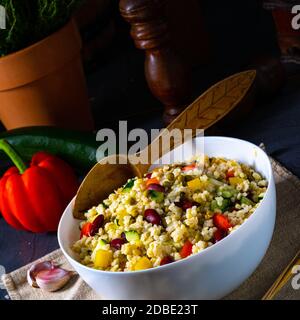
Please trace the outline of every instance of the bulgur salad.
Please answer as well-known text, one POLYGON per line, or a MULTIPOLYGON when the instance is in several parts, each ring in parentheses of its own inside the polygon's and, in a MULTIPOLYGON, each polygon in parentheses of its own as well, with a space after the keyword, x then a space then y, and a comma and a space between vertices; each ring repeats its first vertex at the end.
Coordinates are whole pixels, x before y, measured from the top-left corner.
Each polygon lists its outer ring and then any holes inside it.
POLYGON ((109 195, 101 204, 88 210, 85 214, 86 220, 81 223, 81 233, 80 238, 72 247, 73 251, 77 253, 78 259, 82 264, 96 269, 108 271, 136 271, 155 267, 176 261, 197 253, 219 241, 237 229, 255 210, 264 196, 268 183, 261 175, 252 168, 233 160, 204 156, 206 157, 196 157, 185 163, 176 163, 157 168, 143 177, 129 180, 125 185, 109 195))

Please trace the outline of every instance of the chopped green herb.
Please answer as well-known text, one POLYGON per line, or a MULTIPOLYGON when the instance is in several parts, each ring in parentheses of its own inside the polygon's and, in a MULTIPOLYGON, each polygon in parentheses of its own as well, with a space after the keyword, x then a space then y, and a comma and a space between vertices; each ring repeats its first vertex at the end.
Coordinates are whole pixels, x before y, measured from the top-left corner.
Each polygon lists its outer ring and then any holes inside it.
POLYGON ((124 192, 127 192, 131 190, 134 184, 135 179, 130 179, 125 185, 123 189, 124 192))

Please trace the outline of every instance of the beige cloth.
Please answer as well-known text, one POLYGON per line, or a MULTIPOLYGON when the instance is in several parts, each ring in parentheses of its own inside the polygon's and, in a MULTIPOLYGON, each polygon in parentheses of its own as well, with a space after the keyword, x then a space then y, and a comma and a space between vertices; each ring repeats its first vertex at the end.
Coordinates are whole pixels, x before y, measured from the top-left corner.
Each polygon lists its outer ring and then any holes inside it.
MULTIPOLYGON (((28 268, 32 264, 30 264, 8 274, 2 275, 2 281, 7 290, 9 295, 12 300, 95 300, 99 299, 89 286, 76 274, 65 287, 57 292, 51 293, 38 289, 31 288, 27 282, 26 276, 28 268)), ((68 263, 60 249, 58 249, 36 261, 44 261, 51 260, 62 267, 68 270, 73 270, 70 264, 68 263)))
MULTIPOLYGON (((262 262, 252 276, 247 280, 236 290, 224 299, 261 299, 299 250, 300 244, 300 180, 272 159, 272 161, 277 190, 277 217, 274 235, 270 246, 262 262)), ((3 275, 2 280, 6 288, 11 299, 18 300, 48 299, 52 300, 56 299, 63 300, 88 300, 101 299, 76 275, 65 288, 55 293, 48 293, 38 289, 33 289, 27 284, 26 277, 27 265, 9 274, 3 275)), ((295 290, 291 288, 291 283, 287 283, 276 297, 278 299, 300 299, 300 290, 295 290)), ((60 250, 56 250, 39 260, 53 260, 67 269, 72 269, 60 250)))

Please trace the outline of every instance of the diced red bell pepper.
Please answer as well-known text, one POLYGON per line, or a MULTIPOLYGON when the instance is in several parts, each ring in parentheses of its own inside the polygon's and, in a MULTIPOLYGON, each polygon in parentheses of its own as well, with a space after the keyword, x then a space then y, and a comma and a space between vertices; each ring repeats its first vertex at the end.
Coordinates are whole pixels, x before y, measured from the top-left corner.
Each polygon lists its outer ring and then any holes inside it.
POLYGON ((156 178, 151 178, 146 181, 146 186, 149 186, 151 184, 158 184, 159 186, 159 180, 156 178))
POLYGON ((185 258, 192 254, 192 249, 193 245, 188 239, 184 244, 179 253, 182 258, 185 258))
POLYGON ((226 179, 228 179, 232 177, 234 177, 234 170, 230 169, 229 169, 226 174, 226 179))
POLYGON ((90 232, 92 228, 92 223, 90 222, 86 222, 83 226, 81 230, 80 239, 84 236, 90 237, 88 236, 90 236, 90 232))
POLYGON ((183 171, 187 171, 195 169, 196 165, 196 163, 193 163, 193 164, 185 166, 180 169, 183 171))
POLYGON ((223 231, 229 231, 227 230, 233 226, 230 223, 228 218, 222 214, 215 214, 213 217, 213 222, 216 228, 221 229, 223 231))

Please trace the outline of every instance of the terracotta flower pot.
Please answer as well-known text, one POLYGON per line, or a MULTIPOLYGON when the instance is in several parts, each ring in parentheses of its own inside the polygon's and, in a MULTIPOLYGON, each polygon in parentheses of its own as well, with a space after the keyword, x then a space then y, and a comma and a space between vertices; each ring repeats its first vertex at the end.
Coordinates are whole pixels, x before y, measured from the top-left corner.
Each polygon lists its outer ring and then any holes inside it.
POLYGON ((84 75, 80 58, 81 40, 78 31, 72 20, 61 29, 44 39, 24 49, 0 59, 0 119, 7 129, 27 126, 42 125, 51 125, 82 130, 93 130, 93 122, 89 104, 84 75))

